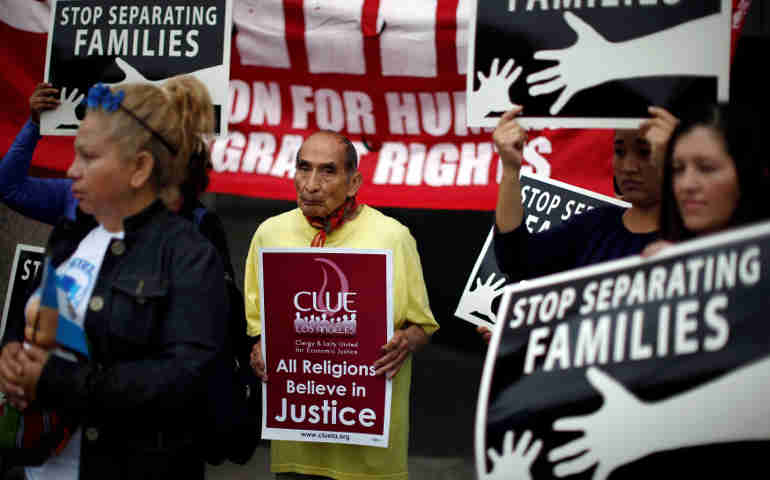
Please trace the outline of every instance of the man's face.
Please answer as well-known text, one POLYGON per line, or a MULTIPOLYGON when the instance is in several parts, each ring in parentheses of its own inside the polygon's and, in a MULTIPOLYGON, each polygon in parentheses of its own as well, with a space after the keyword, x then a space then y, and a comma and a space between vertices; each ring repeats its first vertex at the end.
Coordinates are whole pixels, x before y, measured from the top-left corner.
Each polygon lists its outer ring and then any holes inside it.
POLYGON ((360 185, 360 172, 348 174, 344 168, 345 148, 344 143, 334 136, 326 133, 319 133, 311 136, 303 143, 298 156, 294 181, 297 194, 298 205, 304 215, 311 217, 326 217, 343 204, 347 197, 355 195, 360 185))

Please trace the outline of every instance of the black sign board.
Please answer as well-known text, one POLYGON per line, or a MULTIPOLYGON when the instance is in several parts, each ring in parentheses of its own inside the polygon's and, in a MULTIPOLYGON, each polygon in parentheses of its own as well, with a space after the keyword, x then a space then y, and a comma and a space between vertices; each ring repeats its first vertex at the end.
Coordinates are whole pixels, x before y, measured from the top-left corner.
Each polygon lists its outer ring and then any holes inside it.
POLYGON ((24 308, 30 295, 38 285, 43 272, 44 249, 37 246, 18 244, 15 253, 11 269, 0 326, 0 339, 4 336, 6 329, 11 330, 7 325, 12 324, 16 328, 23 324, 24 308))
POLYGON ((770 302, 770 222, 678 244, 647 260, 637 256, 544 277, 506 289, 485 362, 477 412, 476 449, 478 478, 641 478, 662 474, 665 478, 727 478, 764 464, 770 445, 770 324, 767 320, 770 302))
POLYGON ((535 128, 636 128, 641 120, 648 117, 647 106, 656 105, 675 111, 680 103, 728 101, 732 0, 478 0, 472 11, 467 80, 468 126, 494 126, 502 113, 516 104, 524 106, 522 125, 535 128))

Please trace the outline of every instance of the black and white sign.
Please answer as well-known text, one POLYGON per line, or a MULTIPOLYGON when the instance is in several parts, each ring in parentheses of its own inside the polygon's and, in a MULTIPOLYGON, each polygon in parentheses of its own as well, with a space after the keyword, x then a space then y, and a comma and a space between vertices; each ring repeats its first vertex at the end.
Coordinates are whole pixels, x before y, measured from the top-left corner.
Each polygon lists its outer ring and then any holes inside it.
MULTIPOLYGON (((522 187, 522 200, 524 208, 524 225, 532 233, 547 230, 585 211, 604 205, 615 205, 627 208, 629 204, 620 200, 577 187, 552 179, 522 172, 520 179, 522 187)), ((505 285, 511 283, 509 278, 500 271, 492 244, 494 226, 487 237, 463 291, 455 313, 457 317, 480 326, 492 327, 495 321, 498 299, 503 293, 505 285)))
POLYGON ((153 0, 54 0, 48 39, 45 80, 60 89, 61 104, 57 109, 44 113, 41 118, 41 130, 42 134, 75 135, 82 114, 77 107, 91 85, 101 82, 112 86, 132 82, 148 82, 160 84, 166 79, 175 75, 188 74, 195 76, 208 87, 216 112, 216 132, 222 134, 227 132, 232 0, 168 0, 161 2, 153 0))
POLYGON ((14 258, 11 268, 0 327, 0 339, 2 339, 9 319, 23 325, 24 308, 30 295, 38 285, 43 271, 44 249, 41 247, 23 244, 17 244, 14 258))
POLYGON ((647 260, 637 256, 548 276, 506 289, 485 362, 476 419, 476 460, 479 479, 526 478, 730 478, 764 463, 770 450, 770 327, 768 320, 770 281, 770 222, 676 245, 647 260))
POLYGON ((500 115, 515 104, 524 106, 521 124, 533 128, 636 128, 641 120, 648 117, 647 106, 656 105, 675 110, 677 105, 701 101, 728 101, 729 84, 731 0, 477 0, 472 10, 467 81, 468 126, 495 126, 500 115))

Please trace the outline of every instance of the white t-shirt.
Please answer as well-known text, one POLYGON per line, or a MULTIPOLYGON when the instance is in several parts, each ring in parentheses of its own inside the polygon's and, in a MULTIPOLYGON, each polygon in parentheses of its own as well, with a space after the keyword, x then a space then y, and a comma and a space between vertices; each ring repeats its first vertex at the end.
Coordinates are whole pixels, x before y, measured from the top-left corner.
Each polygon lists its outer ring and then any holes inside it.
MULTIPOLYGON (((57 283, 58 288, 66 287, 68 304, 59 308, 69 308, 71 316, 79 325, 83 325, 87 306, 93 292, 94 286, 105 255, 110 242, 113 238, 124 238, 124 232, 110 233, 103 226, 99 225, 87 234, 71 257, 57 268, 56 272, 60 279, 57 283)), ((81 430, 79 427, 73 434, 68 443, 59 455, 52 456, 43 465, 25 468, 26 475, 29 480, 77 480, 79 475, 79 468, 81 440, 81 430)))

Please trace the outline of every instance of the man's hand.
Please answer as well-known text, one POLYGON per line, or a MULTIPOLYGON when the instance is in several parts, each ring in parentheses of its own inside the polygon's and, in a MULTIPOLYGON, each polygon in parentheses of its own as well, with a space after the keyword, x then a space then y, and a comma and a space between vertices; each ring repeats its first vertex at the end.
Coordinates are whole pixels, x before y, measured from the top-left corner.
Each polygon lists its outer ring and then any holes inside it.
POLYGON ((54 109, 58 107, 60 103, 58 97, 59 91, 50 84, 49 83, 41 82, 36 85, 35 89, 29 99, 32 121, 39 125, 41 112, 54 109))
POLYGON ((399 371, 403 363, 409 354, 414 352, 428 341, 428 336, 420 326, 411 324, 408 328, 396 330, 393 336, 387 344, 381 347, 383 354, 380 358, 375 361, 376 375, 386 374, 387 378, 393 378, 399 371))
POLYGON ((268 378, 265 365, 264 357, 262 353, 261 341, 257 341, 257 343, 253 346, 252 351, 250 355, 250 364, 255 373, 256 376, 262 379, 263 382, 267 382, 268 378))

